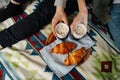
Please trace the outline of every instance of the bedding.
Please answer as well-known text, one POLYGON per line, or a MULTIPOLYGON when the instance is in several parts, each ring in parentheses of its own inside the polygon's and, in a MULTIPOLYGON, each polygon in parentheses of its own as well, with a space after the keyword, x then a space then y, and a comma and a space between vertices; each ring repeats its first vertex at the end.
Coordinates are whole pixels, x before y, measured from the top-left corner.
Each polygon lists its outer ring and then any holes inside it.
MULTIPOLYGON (((89 26, 90 30, 89 30, 88 34, 95 43, 95 44, 92 48, 89 56, 87 60, 82 63, 83 64, 78 65, 74 68, 67 74, 60 78, 57 77, 56 75, 49 67, 45 62, 39 51, 45 46, 45 42, 50 34, 51 32, 51 24, 46 25, 46 27, 35 34, 29 37, 28 38, 17 43, 11 47, 10 47, 0 50, 0 80, 61 80, 59 79, 67 80, 119 80, 120 78, 120 51, 114 46, 114 42, 111 37, 108 30, 102 25, 96 24, 95 23, 96 20, 92 14, 89 14, 89 26)), ((0 23, 0 30, 2 30, 8 27, 16 22, 21 20, 31 13, 32 12, 33 12, 39 2, 37 1, 36 1, 29 6, 28 7, 23 14, 10 18, 2 23, 0 23)), ((71 19, 71 16, 68 18, 71 19)))

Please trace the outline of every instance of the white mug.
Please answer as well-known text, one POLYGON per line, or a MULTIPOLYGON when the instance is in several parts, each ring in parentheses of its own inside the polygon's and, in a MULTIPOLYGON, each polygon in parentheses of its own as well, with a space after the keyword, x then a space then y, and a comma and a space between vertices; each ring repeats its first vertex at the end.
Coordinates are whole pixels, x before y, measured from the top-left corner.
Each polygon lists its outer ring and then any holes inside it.
POLYGON ((74 38, 79 39, 83 37, 85 34, 86 36, 87 31, 87 27, 82 23, 80 23, 76 25, 73 27, 73 34, 72 34, 74 38))
POLYGON ((55 28, 55 32, 58 38, 62 39, 66 38, 69 32, 69 26, 66 24, 61 22, 57 24, 55 28))

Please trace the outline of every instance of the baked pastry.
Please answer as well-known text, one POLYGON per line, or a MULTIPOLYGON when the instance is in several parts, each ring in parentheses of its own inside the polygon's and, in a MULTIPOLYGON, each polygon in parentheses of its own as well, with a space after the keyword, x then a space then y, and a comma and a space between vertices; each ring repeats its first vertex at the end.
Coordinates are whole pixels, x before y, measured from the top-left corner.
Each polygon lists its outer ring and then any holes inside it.
POLYGON ((76 50, 68 55, 68 57, 64 60, 64 64, 70 66, 68 65, 78 64, 83 57, 85 53, 85 48, 83 47, 81 48, 76 50))
POLYGON ((86 53, 82 59, 79 64, 81 64, 87 60, 90 56, 91 50, 93 49, 90 48, 86 50, 86 53))
POLYGON ((56 40, 56 38, 53 33, 52 31, 46 40, 45 43, 45 45, 48 45, 56 40))
POLYGON ((72 42, 63 42, 59 44, 58 44, 53 48, 49 51, 52 53, 61 54, 66 54, 70 52, 71 51, 76 48, 76 44, 72 42))
POLYGON ((72 42, 64 42, 64 43, 69 50, 70 51, 71 51, 76 48, 76 44, 72 42))

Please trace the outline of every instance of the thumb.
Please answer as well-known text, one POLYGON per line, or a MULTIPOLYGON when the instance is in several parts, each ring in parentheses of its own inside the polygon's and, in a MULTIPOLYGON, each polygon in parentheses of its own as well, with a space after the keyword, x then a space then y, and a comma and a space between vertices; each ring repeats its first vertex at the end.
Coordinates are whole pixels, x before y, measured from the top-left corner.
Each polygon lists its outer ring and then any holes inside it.
POLYGON ((68 21, 67 18, 63 18, 63 22, 68 25, 68 21))
POLYGON ((57 26, 58 21, 59 20, 55 19, 52 21, 52 31, 55 36, 56 36, 55 29, 56 24, 57 26))

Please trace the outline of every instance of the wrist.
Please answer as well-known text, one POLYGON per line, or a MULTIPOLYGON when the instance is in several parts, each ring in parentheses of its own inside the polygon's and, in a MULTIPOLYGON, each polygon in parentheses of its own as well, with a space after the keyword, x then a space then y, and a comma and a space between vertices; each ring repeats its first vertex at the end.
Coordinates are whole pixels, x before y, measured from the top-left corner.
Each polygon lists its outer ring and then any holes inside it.
POLYGON ((11 3, 18 5, 19 5, 21 4, 13 0, 11 0, 11 3))
POLYGON ((85 0, 78 0, 78 8, 80 12, 87 12, 87 6, 85 0))
POLYGON ((64 7, 60 6, 56 6, 56 10, 60 10, 64 11, 64 7))
POLYGON ((88 13, 88 9, 86 8, 84 9, 80 9, 79 12, 84 14, 88 13))
POLYGON ((56 11, 60 12, 61 10, 63 12, 64 11, 64 7, 60 6, 56 6, 56 11))

